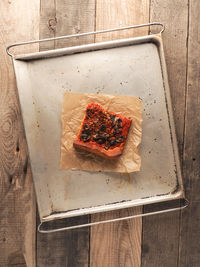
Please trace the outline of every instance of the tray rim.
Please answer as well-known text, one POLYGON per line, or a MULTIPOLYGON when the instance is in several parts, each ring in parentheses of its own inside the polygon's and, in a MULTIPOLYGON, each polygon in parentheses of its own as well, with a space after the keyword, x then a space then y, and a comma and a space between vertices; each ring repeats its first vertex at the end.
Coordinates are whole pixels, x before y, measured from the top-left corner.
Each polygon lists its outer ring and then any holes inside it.
POLYGON ((104 205, 99 205, 99 206, 83 208, 66 211, 62 211, 56 212, 54 211, 50 214, 41 218, 41 222, 46 222, 55 220, 59 219, 70 218, 78 216, 88 215, 97 213, 106 212, 128 208, 143 206, 151 204, 169 202, 174 200, 185 199, 184 195, 182 191, 180 191, 171 196, 169 195, 168 195, 149 197, 152 200, 150 201, 146 198, 135 200, 127 200, 123 202, 112 203, 104 205))
POLYGON ((137 37, 119 39, 108 41, 96 43, 92 43, 76 46, 72 46, 64 48, 60 48, 43 51, 34 52, 30 53, 16 55, 11 58, 14 60, 20 60, 24 61, 31 60, 42 59, 61 56, 74 54, 78 53, 94 51, 103 49, 107 49, 117 47, 147 43, 154 43, 158 45, 159 46, 163 44, 161 34, 155 34, 153 35, 149 35, 137 37))

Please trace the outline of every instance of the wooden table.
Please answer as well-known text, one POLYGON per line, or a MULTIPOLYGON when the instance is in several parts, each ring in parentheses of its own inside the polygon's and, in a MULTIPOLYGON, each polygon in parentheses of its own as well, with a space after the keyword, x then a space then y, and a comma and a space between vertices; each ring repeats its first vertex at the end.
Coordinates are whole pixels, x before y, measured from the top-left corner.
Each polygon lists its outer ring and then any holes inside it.
MULTIPOLYGON (((200 143, 200 15, 200 0, 194 0, 97 0, 34 0, 30 1, 22 0, 0 0, 0 112, 0 237, 0 267, 15 266, 61 267, 65 266, 76 267, 80 266, 103 267, 166 267, 196 267, 200 266, 200 143), (11 61, 5 52, 6 45, 14 42, 110 28, 127 25, 145 23, 150 21, 160 21, 166 24, 166 30, 163 35, 174 114, 185 188, 187 197, 190 201, 189 207, 185 210, 161 215, 97 226, 90 228, 44 235, 37 233, 36 228, 38 221, 35 197, 27 151, 26 143, 16 90, 16 85, 11 61)), ((64 40, 51 42, 26 48, 19 47, 19 51, 33 51, 56 48, 71 45, 112 39, 119 35, 120 38, 148 33, 148 28, 143 30, 131 31, 101 35, 68 41, 64 40)), ((110 215, 103 214, 90 216, 92 221, 101 218, 106 218, 110 215)), ((127 213, 142 212, 140 208, 117 212, 121 214, 127 213)), ((112 215, 118 214, 114 211, 112 215)))

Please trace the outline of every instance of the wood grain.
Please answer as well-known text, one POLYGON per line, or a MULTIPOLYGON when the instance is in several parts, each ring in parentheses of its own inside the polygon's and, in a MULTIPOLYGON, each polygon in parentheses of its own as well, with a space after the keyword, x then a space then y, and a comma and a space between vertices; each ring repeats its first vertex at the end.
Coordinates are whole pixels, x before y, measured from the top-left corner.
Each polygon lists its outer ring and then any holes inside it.
MULTIPOLYGON (((40 18, 39 33, 40 39, 47 38, 51 38, 56 37, 56 26, 57 22, 56 13, 56 2, 55 0, 51 0, 47 1, 40 0, 40 18)), ((40 43, 40 51, 55 49, 55 41, 50 41, 46 42, 40 43)))
MULTIPOLYGON (((133 1, 129 0, 113 0, 109 1, 103 0, 96 0, 96 30, 101 30, 138 24, 149 23, 149 0, 137 0, 133 1)), ((109 33, 100 34, 96 35, 95 40, 96 42, 112 40, 113 39, 118 39, 132 37, 140 35, 144 35, 148 33, 148 28, 141 28, 139 29, 126 30, 109 33)))
POLYGON ((187 84, 187 91, 186 112, 185 121, 184 148, 183 159, 184 165, 183 169, 184 177, 184 181, 187 197, 193 201, 200 201, 200 196, 199 192, 200 186, 200 181, 199 177, 200 171, 200 130, 199 126, 200 118, 200 74, 199 70, 200 64, 200 25, 196 22, 200 21, 200 1, 190 1, 190 5, 189 12, 190 10, 189 19, 190 17, 189 26, 188 49, 188 61, 187 84))
POLYGON ((200 121, 200 71, 199 73, 200 65, 200 27, 198 23, 200 20, 200 2, 192 0, 189 3, 189 25, 188 48, 188 61, 187 84, 187 100, 186 105, 185 128, 184 142, 183 163, 184 185, 185 185, 186 195, 190 202, 189 207, 181 213, 180 242, 179 263, 178 267, 198 267, 200 263, 200 185, 200 127, 199 129, 200 121))
MULTIPOLYGON (((180 0, 176 1, 170 0, 162 1, 164 0, 152 0, 150 7, 150 17, 151 21, 161 21, 165 24, 166 29, 163 35, 164 44, 169 80, 176 130, 180 156, 182 156, 183 146, 184 120, 185 110, 185 101, 187 62, 187 13, 188 11, 187 0, 180 0)), ((152 267, 157 266, 176 266, 178 261, 179 245, 179 237, 180 211, 151 217, 143 218, 142 266, 152 267)), ((147 212, 149 208, 144 208, 145 212, 147 212)))
MULTIPOLYGON (((57 19, 56 32, 57 35, 76 34, 86 32, 94 31, 95 27, 95 0, 75 0, 77 1, 71 0, 64 1, 62 0, 56 0, 56 14, 57 19)), ((56 47, 59 48, 69 46, 79 45, 94 42, 94 36, 87 36, 83 37, 74 38, 66 40, 66 39, 56 41, 56 47)))
POLYGON ((184 124, 185 104, 186 81, 187 61, 187 38, 188 16, 188 0, 179 0, 175 1, 171 0, 151 0, 150 11, 150 21, 162 21, 165 25, 166 28, 163 34, 163 39, 164 45, 165 55, 167 66, 168 76, 172 101, 174 119, 180 156, 182 159, 183 147, 184 124))
MULTIPOLYGON (((103 266, 108 267, 106 266, 113 267, 111 266, 135 267, 140 266, 141 250, 141 244, 142 218, 137 219, 132 219, 119 222, 98 225, 91 228, 90 245, 90 266, 94 267, 103 266)), ((141 212, 141 207, 136 207, 138 208, 134 208, 109 212, 95 215, 92 215, 92 222, 97 221, 105 220, 138 214, 141 212)))
MULTIPOLYGON (((37 267, 55 266, 62 267, 64 266, 69 267, 73 266, 74 267, 88 267, 89 247, 89 228, 81 228, 83 229, 60 232, 48 234, 39 234, 38 232, 37 239, 37 267)), ((83 217, 79 219, 78 223, 83 224, 88 222, 88 217, 83 217)), ((59 227, 63 227, 67 225, 64 221, 59 222, 59 227)), ((57 228, 58 226, 56 222, 52 222, 51 225, 52 228, 57 228)), ((39 223, 39 217, 38 220, 39 223)))
MULTIPOLYGON (((178 259, 179 237, 179 220, 180 216, 179 212, 172 212, 164 214, 146 217, 143 218, 143 225, 142 248, 142 262, 141 266, 149 267, 162 266, 170 267, 171 266, 176 266, 178 259)), ((167 204, 157 204, 153 209, 147 208, 143 209, 147 212, 156 210, 161 209, 171 208, 168 202, 167 204)))
MULTIPOLYGON (((91 228, 90 245, 90 266, 95 267, 101 267, 103 262, 103 267, 116 267, 120 266, 127 267, 139 267, 141 260, 141 244, 142 222, 142 218, 137 219, 106 224, 95 226, 91 228)), ((144 23, 149 21, 149 0, 137 1, 115 1, 97 0, 96 9, 96 30, 107 29, 122 26, 144 23)), ((132 31, 123 31, 115 33, 97 35, 95 39, 96 42, 119 38, 124 38, 138 35, 148 33, 148 28, 145 29, 132 31)), ((142 207, 132 208, 128 210, 114 211, 110 213, 104 213, 95 215, 91 215, 91 220, 92 222, 120 216, 122 217, 128 214, 138 214, 142 212, 142 207)))
MULTIPOLYGON (((47 38, 66 35, 73 34, 77 34, 83 32, 94 31, 95 23, 95 0, 87 0, 83 1, 79 0, 75 1, 71 0, 66 1, 60 0, 51 0, 49 1, 41 0, 40 19, 40 38, 47 38)), ((40 44, 40 51, 77 45, 89 43, 94 41, 94 36, 89 36, 87 37, 82 37, 78 38, 66 39, 51 41, 40 44)))
MULTIPOLYGON (((0 189, 0 266, 6 267, 15 266, 26 266, 35 267, 35 201, 33 185, 31 176, 26 144, 18 100, 14 73, 11 60, 7 55, 5 50, 7 45, 14 42, 34 39, 38 39, 39 0, 30 1, 19 0, 17 1, 1 1, 0 4, 0 93, 0 189)), ((25 48, 21 47, 17 49, 17 52, 28 51, 34 51, 38 49, 37 45, 25 48)))
MULTIPOLYGON (((77 1, 65 1, 57 0, 53 1, 45 0, 41 0, 41 8, 40 38, 58 36, 94 30, 95 4, 95 0, 77 1)), ((37 236, 37 265, 40 267, 47 266, 52 267, 56 266, 61 267, 65 266, 70 267, 84 267, 88 266, 89 256, 89 229, 87 228, 77 230, 60 232, 46 235, 38 233, 37 236)), ((82 39, 63 40, 50 42, 41 45, 40 50, 52 49, 85 43, 94 41, 94 37, 86 37, 82 39)), ((80 218, 79 224, 88 222, 88 218, 80 218)))

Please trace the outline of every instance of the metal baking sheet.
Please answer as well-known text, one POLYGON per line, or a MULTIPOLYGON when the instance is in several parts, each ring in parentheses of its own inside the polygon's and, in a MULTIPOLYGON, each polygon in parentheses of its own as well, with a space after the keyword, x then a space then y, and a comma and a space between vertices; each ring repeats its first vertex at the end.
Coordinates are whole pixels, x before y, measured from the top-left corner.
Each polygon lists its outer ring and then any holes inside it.
POLYGON ((41 221, 46 221, 58 218, 67 217, 141 205, 184 197, 174 126, 162 41, 160 34, 150 36, 140 37, 54 50, 15 57, 13 61, 27 140, 40 217, 41 221), (62 170, 59 168, 60 158, 61 127, 61 117, 62 99, 64 91, 75 92, 105 94, 119 94, 135 96, 141 98, 143 102, 143 131, 142 142, 140 150, 142 161, 141 171, 129 174, 95 172, 62 170))

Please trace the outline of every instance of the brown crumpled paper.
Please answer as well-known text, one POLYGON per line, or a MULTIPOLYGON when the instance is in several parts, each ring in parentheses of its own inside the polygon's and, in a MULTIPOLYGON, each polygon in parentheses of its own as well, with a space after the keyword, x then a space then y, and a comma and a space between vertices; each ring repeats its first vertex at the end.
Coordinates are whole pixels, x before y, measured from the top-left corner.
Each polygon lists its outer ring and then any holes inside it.
POLYGON ((142 128, 142 102, 138 98, 129 96, 117 95, 107 95, 89 94, 71 93, 65 92, 63 97, 62 116, 62 128, 61 151, 61 159, 60 166, 62 169, 81 170, 96 171, 129 173, 140 170, 141 160, 138 149, 141 142, 142 128), (96 103, 102 106, 106 110, 121 114, 132 119, 132 123, 129 132, 126 144, 122 155, 115 159, 105 159, 101 157, 85 151, 77 150, 73 147, 73 142, 79 130, 84 114, 85 108, 90 101, 96 103))

